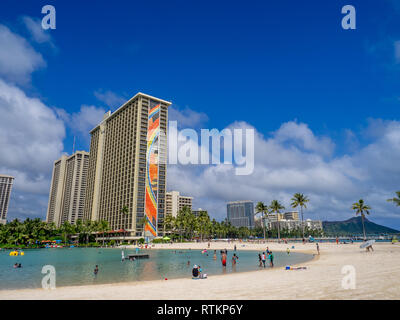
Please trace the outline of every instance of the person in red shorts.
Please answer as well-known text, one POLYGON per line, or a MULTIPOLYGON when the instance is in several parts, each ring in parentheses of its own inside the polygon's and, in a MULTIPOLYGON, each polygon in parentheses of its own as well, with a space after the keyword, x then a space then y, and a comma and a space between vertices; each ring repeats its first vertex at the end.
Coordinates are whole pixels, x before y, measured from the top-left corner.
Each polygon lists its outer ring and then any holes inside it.
POLYGON ((222 266, 225 267, 226 267, 226 263, 227 257, 226 252, 223 251, 221 254, 221 258, 222 266))

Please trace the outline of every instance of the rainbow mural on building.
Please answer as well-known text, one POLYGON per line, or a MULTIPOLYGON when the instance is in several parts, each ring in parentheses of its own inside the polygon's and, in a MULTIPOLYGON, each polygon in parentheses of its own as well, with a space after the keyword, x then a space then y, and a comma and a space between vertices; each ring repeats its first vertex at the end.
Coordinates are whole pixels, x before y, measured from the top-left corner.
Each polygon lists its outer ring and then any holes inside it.
POLYGON ((157 235, 157 211, 158 173, 159 151, 159 135, 160 129, 159 125, 160 117, 159 118, 160 110, 160 104, 151 103, 148 119, 147 145, 146 166, 146 182, 145 205, 145 214, 146 218, 145 231, 145 236, 156 237, 157 235))

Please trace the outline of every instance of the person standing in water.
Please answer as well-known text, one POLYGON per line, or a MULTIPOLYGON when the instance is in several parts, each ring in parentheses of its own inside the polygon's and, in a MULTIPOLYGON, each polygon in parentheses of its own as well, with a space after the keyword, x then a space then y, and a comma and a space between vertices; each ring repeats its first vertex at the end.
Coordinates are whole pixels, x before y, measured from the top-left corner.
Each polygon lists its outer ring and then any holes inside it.
POLYGON ((261 254, 258 254, 259 262, 259 267, 262 267, 262 261, 261 254))
POLYGON ((217 254, 215 249, 214 251, 213 260, 216 260, 217 258, 217 254))
POLYGON ((227 256, 225 252, 222 252, 221 257, 222 266, 225 267, 226 267, 226 264, 227 256))
POLYGON ((233 254, 232 261, 232 265, 236 265, 238 259, 239 259, 237 255, 235 254, 233 254))
POLYGON ((262 261, 262 263, 265 269, 265 265, 266 259, 265 253, 264 251, 261 257, 262 261))
POLYGON ((94 270, 94 275, 97 276, 99 269, 97 264, 94 270))
POLYGON ((290 250, 291 249, 287 248, 287 252, 288 256, 290 254, 290 250))
POLYGON ((274 257, 272 252, 271 250, 269 256, 270 262, 270 266, 273 267, 274 267, 274 265, 273 261, 274 257))

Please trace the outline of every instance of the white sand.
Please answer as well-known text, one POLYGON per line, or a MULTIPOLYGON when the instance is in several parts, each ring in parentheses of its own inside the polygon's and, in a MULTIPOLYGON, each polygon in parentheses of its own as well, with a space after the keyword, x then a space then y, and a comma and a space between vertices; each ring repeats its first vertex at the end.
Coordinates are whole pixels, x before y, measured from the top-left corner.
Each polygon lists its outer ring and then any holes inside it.
MULTIPOLYGON (((204 280, 192 280, 189 275, 186 279, 163 280, 117 284, 65 287, 61 287, 54 290, 35 289, 17 290, 0 290, 0 300, 9 299, 156 299, 400 299, 400 244, 380 243, 374 245, 374 252, 368 253, 364 250, 359 249, 359 244, 324 244, 320 245, 321 255, 309 262, 301 264, 308 269, 288 271, 283 268, 276 268, 257 271, 212 276, 204 280), (347 290, 342 288, 342 280, 345 275, 340 272, 345 264, 355 266, 356 274, 356 288, 347 290)), ((237 250, 263 250, 267 246, 274 251, 285 251, 289 245, 272 243, 261 245, 254 244, 243 247, 237 242, 237 250)), ((164 245, 156 246, 167 248, 184 248, 199 249, 206 248, 207 243, 188 243, 184 244, 164 245)), ((316 253, 316 244, 294 244, 296 249, 291 251, 316 253)), ((233 244, 212 243, 210 249, 233 249, 233 244)))

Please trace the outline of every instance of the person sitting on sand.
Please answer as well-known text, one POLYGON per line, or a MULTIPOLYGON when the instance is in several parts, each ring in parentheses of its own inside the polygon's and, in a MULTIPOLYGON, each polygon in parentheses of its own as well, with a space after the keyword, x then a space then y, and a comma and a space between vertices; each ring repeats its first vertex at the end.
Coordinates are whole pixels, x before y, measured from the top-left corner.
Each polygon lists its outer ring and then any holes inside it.
POLYGON ((199 270, 197 265, 194 265, 192 271, 192 277, 195 279, 199 277, 199 270))

